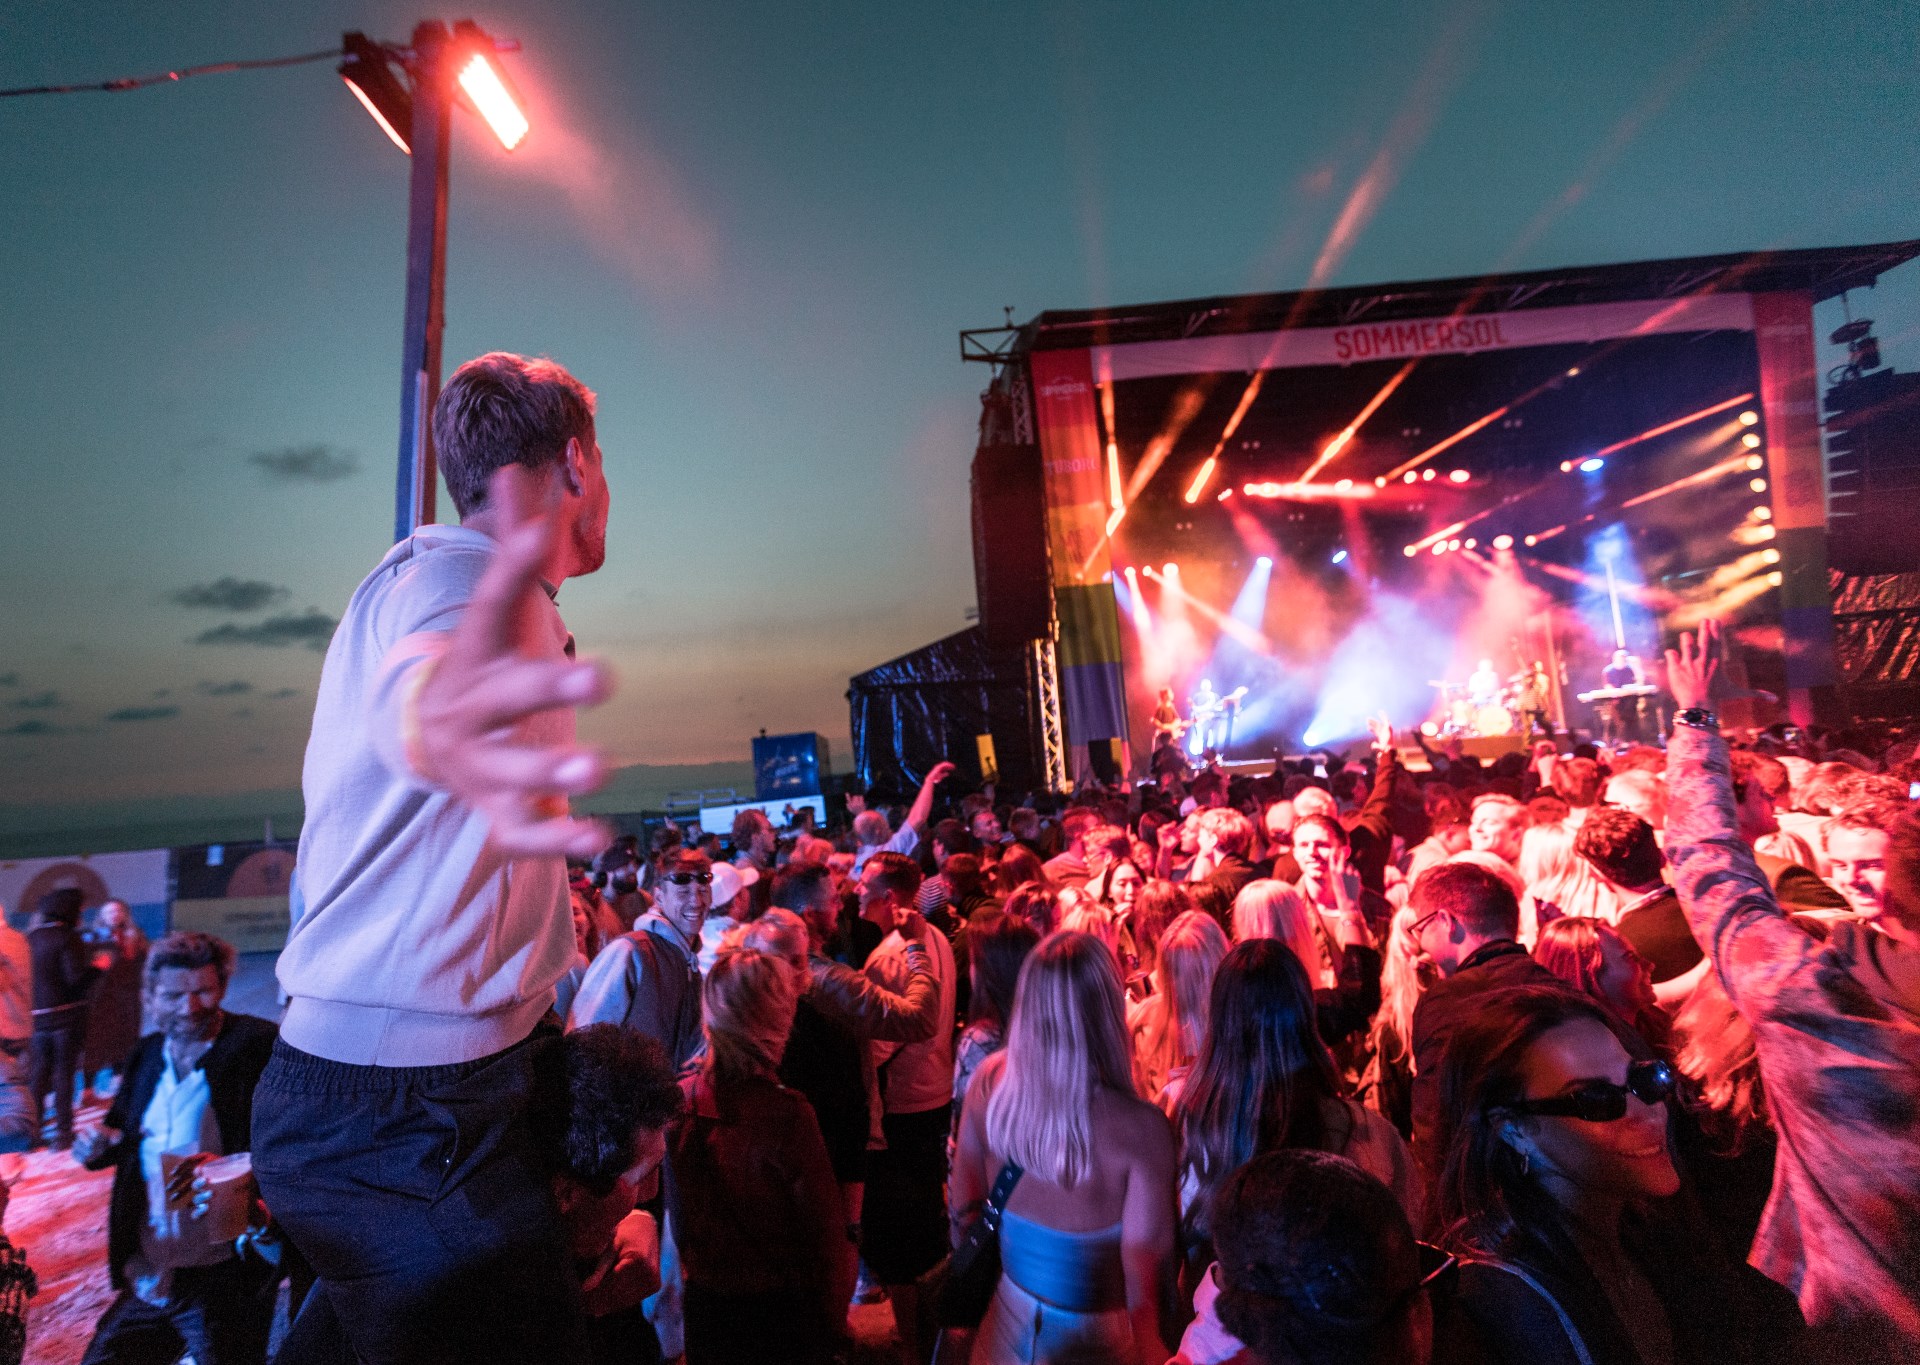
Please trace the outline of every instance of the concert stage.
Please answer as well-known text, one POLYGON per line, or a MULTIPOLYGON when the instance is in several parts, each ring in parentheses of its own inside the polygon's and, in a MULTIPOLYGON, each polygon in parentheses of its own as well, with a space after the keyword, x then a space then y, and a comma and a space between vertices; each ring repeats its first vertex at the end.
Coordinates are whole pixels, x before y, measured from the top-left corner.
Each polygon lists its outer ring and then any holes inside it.
POLYGON ((1724 710, 1734 724, 1836 718, 1847 704, 1836 654, 1813 306, 1920 255, 1920 241, 1876 246, 1676 260, 1041 315, 1022 326, 962 334, 963 354, 994 366, 973 468, 979 627, 854 680, 856 764, 869 782, 906 787, 927 762, 899 741, 899 706, 926 717, 972 687, 966 715, 940 718, 951 758, 955 734, 987 733, 1008 784, 1063 786, 1086 770, 1144 772, 1160 689, 1171 689, 1187 744, 1237 761, 1350 745, 1383 710, 1397 727, 1509 746, 1546 723, 1559 732, 1652 734, 1662 717, 1657 662, 1675 632, 1710 614, 1730 624, 1730 675, 1750 696, 1724 710), (884 677, 893 711, 862 710, 862 680, 884 677), (930 659, 920 688, 918 656, 972 659, 965 683, 930 659), (1236 706, 1215 718, 1206 703, 1244 689, 1236 706))

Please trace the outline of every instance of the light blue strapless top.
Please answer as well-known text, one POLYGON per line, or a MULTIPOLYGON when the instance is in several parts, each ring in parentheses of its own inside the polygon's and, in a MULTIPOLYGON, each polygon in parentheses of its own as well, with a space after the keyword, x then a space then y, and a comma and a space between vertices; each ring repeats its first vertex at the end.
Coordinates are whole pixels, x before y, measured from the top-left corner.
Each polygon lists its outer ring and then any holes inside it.
POLYGON ((1122 1224, 1094 1232, 1064 1232, 1007 1212, 1003 1216, 1000 1236, 1003 1273, 1020 1289, 1047 1304, 1069 1312, 1092 1313, 1126 1308, 1126 1288, 1121 1254, 1122 1224))

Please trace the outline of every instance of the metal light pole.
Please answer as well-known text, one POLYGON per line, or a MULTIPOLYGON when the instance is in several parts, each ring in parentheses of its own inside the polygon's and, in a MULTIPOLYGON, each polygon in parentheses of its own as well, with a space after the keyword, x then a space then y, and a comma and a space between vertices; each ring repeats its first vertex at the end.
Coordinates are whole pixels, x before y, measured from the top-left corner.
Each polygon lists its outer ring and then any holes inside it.
POLYGON ((395 507, 395 542, 406 538, 417 527, 435 520, 437 471, 430 418, 441 387, 452 80, 448 65, 449 33, 439 21, 418 24, 413 36, 414 65, 406 290, 402 357, 400 434, 395 507))
POLYGON ((395 541, 407 538, 418 526, 434 520, 438 476, 430 420, 441 384, 451 114, 457 85, 510 152, 529 130, 524 111, 493 56, 518 46, 494 41, 470 21, 460 21, 451 31, 437 19, 418 24, 409 49, 390 49, 354 32, 343 36, 347 59, 339 70, 350 89, 395 144, 411 155, 406 292, 403 336, 400 433, 395 498, 395 541), (392 72, 396 64, 406 73, 410 84, 404 88, 392 72))

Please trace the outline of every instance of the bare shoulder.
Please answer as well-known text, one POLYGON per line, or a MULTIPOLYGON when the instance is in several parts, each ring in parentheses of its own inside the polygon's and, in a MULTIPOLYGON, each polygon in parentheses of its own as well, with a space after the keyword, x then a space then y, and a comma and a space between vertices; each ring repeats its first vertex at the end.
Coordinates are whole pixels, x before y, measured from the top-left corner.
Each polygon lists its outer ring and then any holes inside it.
POLYGON ((1172 1124, 1157 1106, 1136 1096, 1109 1092, 1102 1096, 1102 1107, 1099 1116, 1101 1127, 1112 1136, 1115 1148, 1129 1154, 1135 1163, 1172 1168, 1176 1153, 1176 1144, 1172 1124))

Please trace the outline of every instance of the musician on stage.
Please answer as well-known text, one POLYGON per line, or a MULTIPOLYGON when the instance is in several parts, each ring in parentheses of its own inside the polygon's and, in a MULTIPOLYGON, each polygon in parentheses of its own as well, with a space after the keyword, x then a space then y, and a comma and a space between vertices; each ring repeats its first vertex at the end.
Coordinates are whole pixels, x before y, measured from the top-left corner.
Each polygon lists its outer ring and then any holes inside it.
POLYGON ((1158 703, 1150 718, 1154 733, 1155 748, 1165 739, 1172 739, 1178 735, 1180 718, 1172 687, 1163 687, 1159 690, 1158 703))
POLYGON ((1543 663, 1535 660, 1514 677, 1515 691, 1515 707, 1527 734, 1542 733, 1551 739, 1555 733, 1548 712, 1550 693, 1548 674, 1543 663))
POLYGON ((1189 748, 1194 755, 1201 755, 1209 748, 1218 748, 1222 741, 1221 731, 1225 708, 1223 701, 1215 691, 1211 679, 1203 679, 1199 688, 1189 699, 1189 748))
MULTIPOLYGON (((1613 698, 1601 706, 1603 737, 1608 743, 1634 743, 1642 739, 1641 720, 1642 697, 1637 696, 1613 698)), ((1603 685, 1609 689, 1645 686, 1645 680, 1641 661, 1623 647, 1613 651, 1610 664, 1602 672, 1603 685)))
POLYGON ((1502 692, 1502 681, 1495 669, 1491 659, 1481 659, 1477 669, 1470 676, 1467 683, 1467 691, 1471 702, 1476 709, 1499 704, 1502 692))
POLYGON ((1186 727, 1181 720, 1172 687, 1163 687, 1159 690, 1158 703, 1151 715, 1152 739, 1148 769, 1156 779, 1169 775, 1184 778, 1188 775, 1188 765, 1181 751, 1180 738, 1186 727))

